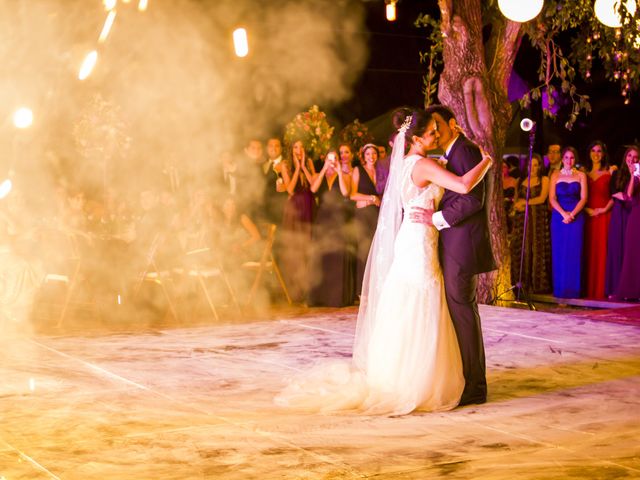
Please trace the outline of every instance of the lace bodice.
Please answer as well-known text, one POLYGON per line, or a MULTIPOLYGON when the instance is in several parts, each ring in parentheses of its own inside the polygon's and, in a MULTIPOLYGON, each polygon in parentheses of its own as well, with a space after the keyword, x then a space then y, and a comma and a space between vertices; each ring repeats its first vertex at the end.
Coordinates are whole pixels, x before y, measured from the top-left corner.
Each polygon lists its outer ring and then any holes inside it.
POLYGON ((421 188, 417 186, 413 183, 411 175, 415 164, 421 157, 417 155, 413 155, 406 158, 403 172, 402 191, 402 204, 405 211, 413 206, 437 209, 438 205, 444 192, 443 188, 431 182, 427 187, 421 188))

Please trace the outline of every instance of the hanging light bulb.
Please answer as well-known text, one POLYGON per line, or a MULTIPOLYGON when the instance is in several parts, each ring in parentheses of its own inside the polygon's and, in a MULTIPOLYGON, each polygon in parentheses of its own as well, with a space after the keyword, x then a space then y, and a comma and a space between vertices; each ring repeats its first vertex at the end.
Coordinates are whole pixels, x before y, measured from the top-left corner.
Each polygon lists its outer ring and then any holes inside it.
POLYGON ((118 0, 103 0, 103 3, 105 7, 105 9, 109 11, 115 8, 117 1, 118 0))
POLYGON ((146 11, 148 4, 148 0, 139 0, 138 6, 138 10, 141 11, 146 11))
MULTIPOLYGON (((619 8, 622 0, 596 0, 594 6, 594 12, 598 20, 605 25, 612 28, 618 28, 622 26, 621 18, 619 12, 619 8)), ((626 0, 624 6, 631 16, 635 16, 636 6, 636 0, 626 0)))
POLYGON ((103 43, 108 36, 116 16, 116 10, 110 10, 108 14, 99 37, 98 42, 103 43))
POLYGON ((396 20, 397 16, 396 13, 396 0, 387 0, 386 5, 386 19, 391 22, 396 20))
POLYGON ((79 80, 83 80, 87 78, 91 73, 97 61, 97 57, 98 55, 96 50, 93 50, 86 56, 83 62, 78 76, 79 80))
POLYGON ((30 127, 33 121, 33 114, 30 108, 24 107, 19 107, 14 113, 13 118, 13 122, 15 127, 20 129, 24 129, 30 127))
POLYGON ((235 53, 238 57, 247 57, 249 50, 248 41, 246 29, 242 28, 237 28, 233 33, 233 38, 235 53))
POLYGON ((541 11, 543 6, 544 0, 529 0, 525 1, 519 0, 498 0, 498 5, 500 10, 504 16, 513 21, 522 23, 530 21, 538 15, 541 11))

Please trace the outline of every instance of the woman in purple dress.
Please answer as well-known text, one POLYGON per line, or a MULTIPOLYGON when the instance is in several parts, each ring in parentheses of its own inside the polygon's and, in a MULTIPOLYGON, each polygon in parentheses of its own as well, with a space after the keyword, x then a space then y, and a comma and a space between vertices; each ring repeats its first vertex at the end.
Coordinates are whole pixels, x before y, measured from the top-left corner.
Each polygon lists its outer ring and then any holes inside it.
POLYGON ((617 289, 617 297, 623 299, 636 301, 640 299, 640 262, 640 256, 637 251, 640 243, 640 163, 635 163, 633 169, 631 179, 629 182, 626 193, 631 199, 631 211, 628 218, 625 233, 623 259, 621 273, 617 289))
POLYGON ((623 262, 624 244, 625 234, 628 217, 631 211, 631 205, 630 198, 626 195, 634 164, 639 162, 640 150, 637 146, 628 147, 623 156, 623 161, 620 167, 614 174, 611 182, 612 188, 612 196, 614 204, 611 213, 607 246, 607 253, 605 287, 605 296, 613 297, 617 289, 623 262))
POLYGON ((302 303, 306 301, 309 285, 309 258, 311 239, 311 225, 314 207, 314 196, 310 189, 310 185, 315 175, 313 159, 307 158, 302 140, 298 140, 293 143, 289 152, 289 157, 286 167, 282 169, 282 175, 283 183, 289 196, 284 206, 281 241, 281 253, 283 272, 291 296, 294 301, 302 303))

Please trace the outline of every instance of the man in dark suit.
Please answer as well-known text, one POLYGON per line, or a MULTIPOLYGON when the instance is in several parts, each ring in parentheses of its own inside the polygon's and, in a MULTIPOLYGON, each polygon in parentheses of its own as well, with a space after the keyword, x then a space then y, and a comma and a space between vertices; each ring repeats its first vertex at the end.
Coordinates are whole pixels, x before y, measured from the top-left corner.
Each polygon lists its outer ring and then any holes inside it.
MULTIPOLYGON (((467 194, 460 194, 446 189, 437 211, 417 208, 410 213, 411 220, 432 225, 440 231, 439 256, 443 273, 447 303, 457 336, 462 358, 465 387, 459 405, 486 403, 487 393, 485 355, 481 326, 476 297, 477 274, 490 271, 496 268, 489 236, 486 205, 486 178, 467 194)), ((434 105, 427 110, 435 119, 440 137, 437 144, 445 151, 446 168, 460 177, 482 160, 482 154, 478 146, 459 133, 454 115, 446 106, 434 105)))

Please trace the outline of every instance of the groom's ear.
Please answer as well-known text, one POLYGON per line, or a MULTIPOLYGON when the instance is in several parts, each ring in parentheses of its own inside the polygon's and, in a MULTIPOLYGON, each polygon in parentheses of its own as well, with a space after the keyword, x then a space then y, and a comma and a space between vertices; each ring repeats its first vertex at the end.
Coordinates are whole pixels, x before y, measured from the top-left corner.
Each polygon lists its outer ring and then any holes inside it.
POLYGON ((456 130, 457 124, 456 119, 452 117, 452 118, 449 119, 448 124, 451 130, 454 131, 456 130))

